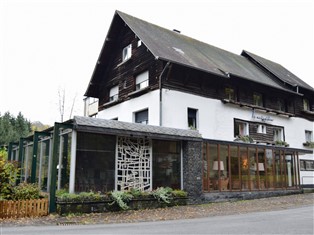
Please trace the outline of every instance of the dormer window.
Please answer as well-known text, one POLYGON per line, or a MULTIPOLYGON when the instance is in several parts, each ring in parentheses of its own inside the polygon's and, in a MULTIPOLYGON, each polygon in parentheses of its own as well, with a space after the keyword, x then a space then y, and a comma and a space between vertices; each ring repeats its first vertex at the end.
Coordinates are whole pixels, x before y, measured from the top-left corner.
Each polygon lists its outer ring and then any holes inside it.
POLYGON ((253 104, 257 106, 263 107, 263 98, 262 94, 258 93, 255 92, 253 95, 253 104))
POLYGON ((118 100, 118 98, 119 88, 117 84, 116 86, 112 87, 109 92, 109 100, 110 102, 118 100))
POLYGON ((132 45, 130 44, 124 48, 122 52, 122 62, 124 62, 131 58, 132 52, 132 45))
POLYGON ((136 76, 136 90, 140 90, 145 88, 149 86, 149 75, 148 71, 146 71, 136 76))

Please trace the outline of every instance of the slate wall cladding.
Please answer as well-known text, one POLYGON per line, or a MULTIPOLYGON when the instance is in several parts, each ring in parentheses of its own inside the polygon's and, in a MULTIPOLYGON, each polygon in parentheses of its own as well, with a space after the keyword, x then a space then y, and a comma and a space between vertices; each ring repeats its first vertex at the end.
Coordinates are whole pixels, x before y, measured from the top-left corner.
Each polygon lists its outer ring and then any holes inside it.
POLYGON ((203 196, 202 187, 202 142, 190 141, 184 141, 183 144, 183 186, 184 190, 188 192, 189 198, 190 199, 189 203, 196 203, 201 200, 202 200, 203 196))

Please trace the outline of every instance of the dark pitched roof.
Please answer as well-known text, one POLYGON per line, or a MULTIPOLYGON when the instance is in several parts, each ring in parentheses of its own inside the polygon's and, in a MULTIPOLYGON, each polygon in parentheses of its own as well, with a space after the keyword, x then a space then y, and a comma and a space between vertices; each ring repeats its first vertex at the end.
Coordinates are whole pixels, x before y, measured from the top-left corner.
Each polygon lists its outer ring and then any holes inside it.
MULTIPOLYGON (((260 68, 253 63, 247 58, 210 45, 184 35, 161 27, 129 15, 119 11, 116 11, 105 42, 100 55, 100 58, 109 58, 104 54, 108 53, 109 41, 107 42, 117 31, 116 28, 122 20, 136 35, 156 58, 182 65, 223 77, 232 77, 232 75, 279 89, 292 92, 281 83, 272 78, 260 68)), ((91 81, 85 95, 93 94, 92 89, 95 89, 97 77, 97 75, 102 68, 96 65, 91 81)))
POLYGON ((202 141, 202 136, 198 131, 194 130, 188 130, 172 128, 140 124, 136 123, 132 123, 124 122, 113 120, 109 120, 97 118, 84 117, 80 116, 75 116, 73 120, 74 126, 75 129, 80 131, 100 133, 107 134, 112 134, 132 136, 145 136, 153 138, 173 139, 178 140, 187 140, 202 141))
POLYGON ((180 64, 207 72, 222 76, 226 76, 226 73, 248 79, 278 88, 282 88, 277 83, 272 80, 246 58, 227 51, 213 46, 181 34, 144 21, 124 13, 117 11, 117 13, 131 29, 142 41, 156 58, 180 64))
POLYGON ((261 66, 270 72, 274 75, 280 80, 284 83, 288 83, 289 85, 302 87, 313 91, 313 88, 281 65, 272 61, 266 59, 247 51, 243 51, 241 55, 246 56, 253 60, 261 66))

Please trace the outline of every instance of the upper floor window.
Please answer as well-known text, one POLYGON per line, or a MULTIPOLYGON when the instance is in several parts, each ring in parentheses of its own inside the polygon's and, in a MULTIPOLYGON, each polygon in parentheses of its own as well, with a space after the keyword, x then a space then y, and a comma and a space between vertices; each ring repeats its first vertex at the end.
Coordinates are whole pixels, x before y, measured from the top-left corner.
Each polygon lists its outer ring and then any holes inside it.
POLYGON ((140 40, 138 40, 137 43, 137 47, 140 47, 142 45, 142 41, 140 40))
POLYGON ((135 123, 148 124, 148 109, 140 111, 134 113, 135 123))
POLYGON ((118 96, 119 90, 118 84, 117 86, 112 87, 109 92, 109 101, 114 101, 118 100, 118 96))
POLYGON ((308 142, 312 142, 313 140, 312 131, 305 130, 305 141, 308 142))
POLYGON ((122 62, 123 62, 131 58, 132 52, 132 45, 130 44, 124 48, 122 52, 122 62))
POLYGON ((281 141, 285 140, 283 138, 283 129, 281 128, 275 128, 274 131, 274 141, 281 141))
POLYGON ((248 136, 249 134, 249 124, 246 122, 241 121, 237 120, 235 121, 234 130, 234 134, 235 138, 237 136, 248 136))
POLYGON ((257 133, 266 134, 266 126, 261 124, 259 125, 258 126, 257 133))
POLYGON ((196 109, 188 108, 187 113, 188 111, 188 127, 191 129, 197 129, 198 125, 197 124, 197 112, 198 110, 196 109))
POLYGON ((285 102, 283 99, 278 99, 277 101, 278 109, 281 111, 285 112, 286 111, 286 107, 285 102))
POLYGON ((149 83, 149 75, 148 71, 146 71, 136 76, 136 90, 138 90, 148 87, 149 83))
POLYGON ((310 107, 309 100, 305 98, 303 100, 303 109, 309 111, 310 111, 310 107))
POLYGON ((262 94, 254 92, 253 97, 253 103, 254 105, 263 107, 263 98, 262 94))
POLYGON ((228 88, 230 87, 226 88, 225 88, 224 92, 225 94, 225 98, 229 100, 236 101, 236 94, 234 89, 232 88, 228 88))
POLYGON ((303 171, 314 171, 314 161, 312 160, 300 160, 300 170, 303 171))

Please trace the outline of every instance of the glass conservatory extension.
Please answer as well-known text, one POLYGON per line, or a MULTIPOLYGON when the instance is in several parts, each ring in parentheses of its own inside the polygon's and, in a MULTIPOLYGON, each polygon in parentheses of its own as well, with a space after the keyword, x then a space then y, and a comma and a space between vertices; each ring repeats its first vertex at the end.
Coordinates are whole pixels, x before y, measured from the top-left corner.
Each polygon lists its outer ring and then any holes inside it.
POLYGON ((300 183, 298 161, 298 152, 293 151, 291 150, 270 148, 266 146, 260 146, 256 147, 227 144, 214 144, 205 142, 203 146, 203 189, 205 192, 226 191, 253 191, 258 190, 291 189, 299 188, 300 183))

